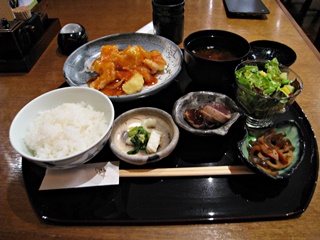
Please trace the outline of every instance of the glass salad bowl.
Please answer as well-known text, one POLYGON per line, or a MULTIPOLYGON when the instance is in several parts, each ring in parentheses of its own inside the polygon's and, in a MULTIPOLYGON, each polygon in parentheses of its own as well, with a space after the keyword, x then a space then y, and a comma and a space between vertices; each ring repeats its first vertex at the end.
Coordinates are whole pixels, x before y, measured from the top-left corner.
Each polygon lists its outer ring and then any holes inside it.
POLYGON ((296 73, 286 66, 279 64, 278 60, 275 57, 272 61, 264 60, 250 60, 244 61, 237 66, 235 70, 236 101, 238 105, 243 111, 246 116, 246 126, 250 128, 261 128, 271 126, 279 114, 285 113, 290 105, 294 102, 296 98, 302 91, 303 87, 303 83, 300 77, 296 73))

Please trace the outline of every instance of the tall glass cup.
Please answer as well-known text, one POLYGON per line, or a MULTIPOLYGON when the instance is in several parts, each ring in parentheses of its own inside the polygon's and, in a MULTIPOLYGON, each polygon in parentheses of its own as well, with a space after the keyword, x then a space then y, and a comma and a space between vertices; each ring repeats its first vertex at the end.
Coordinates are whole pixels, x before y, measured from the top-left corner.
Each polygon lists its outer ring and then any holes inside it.
POLYGON ((153 14, 153 23, 156 36, 157 35, 163 36, 163 37, 167 38, 177 44, 181 43, 183 39, 184 29, 184 10, 185 0, 152 0, 153 14))

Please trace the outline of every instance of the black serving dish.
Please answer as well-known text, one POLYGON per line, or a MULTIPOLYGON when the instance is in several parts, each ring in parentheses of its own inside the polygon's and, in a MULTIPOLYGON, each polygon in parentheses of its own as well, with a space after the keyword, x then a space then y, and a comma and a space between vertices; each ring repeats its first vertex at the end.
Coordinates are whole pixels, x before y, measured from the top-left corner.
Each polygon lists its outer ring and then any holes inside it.
POLYGON ((240 1, 238 0, 223 0, 224 4, 227 16, 227 17, 232 18, 246 18, 263 19, 267 19, 265 15, 271 13, 261 0, 240 1))
MULTIPOLYGON (((39 191, 39 187, 45 174, 45 169, 23 159, 22 164, 23 175, 26 189, 31 203, 36 213, 42 221, 49 224, 66 225, 125 225, 160 224, 230 222, 285 219, 299 217, 308 207, 314 193, 318 177, 319 164, 317 143, 313 131, 307 118, 297 103, 294 103, 288 112, 282 115, 279 121, 294 120, 300 127, 302 136, 305 142, 305 153, 299 166, 293 174, 287 179, 276 181, 257 174, 245 175, 234 175, 210 177, 170 177, 140 178, 120 178, 120 185, 87 188, 39 191)), ((120 161, 120 169, 147 168, 239 165, 243 164, 238 155, 237 142, 244 138, 244 118, 239 118, 233 125, 225 136, 198 136, 181 129, 179 141, 174 151, 164 161, 137 166, 120 161)), ((138 107, 156 107, 171 113, 174 103, 179 97, 192 91, 205 90, 194 86, 183 69, 174 82, 165 89, 147 98, 123 103, 114 103, 116 117, 125 111, 138 107)), ((91 162, 98 162, 117 159, 107 145, 91 162)), ((67 83, 60 87, 68 87, 67 83)), ((229 95, 233 100, 235 96, 229 95)))
POLYGON ((250 43, 251 49, 251 50, 248 56, 249 59, 259 59, 272 60, 273 58, 277 58, 279 62, 280 63, 288 67, 292 65, 296 60, 297 56, 294 50, 288 46, 282 43, 274 41, 266 40, 258 40, 250 43))

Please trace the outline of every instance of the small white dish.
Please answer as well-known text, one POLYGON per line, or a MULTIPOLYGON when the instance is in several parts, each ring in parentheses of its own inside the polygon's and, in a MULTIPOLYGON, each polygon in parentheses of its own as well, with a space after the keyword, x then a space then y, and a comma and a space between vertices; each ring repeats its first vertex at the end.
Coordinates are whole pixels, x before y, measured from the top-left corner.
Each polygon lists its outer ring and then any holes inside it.
POLYGON ((158 161, 166 157, 173 151, 177 144, 179 139, 179 130, 172 118, 170 114, 160 109, 147 107, 142 108, 138 108, 130 110, 124 113, 117 118, 114 122, 113 129, 109 141, 112 152, 120 159, 126 162, 137 165, 142 165, 144 164, 158 161), (143 121, 148 118, 152 118, 156 120, 156 125, 155 129, 162 133, 161 142, 157 152, 153 154, 147 154, 145 150, 140 150, 137 154, 131 155, 127 154, 127 152, 133 149, 133 146, 126 144, 125 140, 124 135, 130 127, 137 126, 141 125, 143 121))

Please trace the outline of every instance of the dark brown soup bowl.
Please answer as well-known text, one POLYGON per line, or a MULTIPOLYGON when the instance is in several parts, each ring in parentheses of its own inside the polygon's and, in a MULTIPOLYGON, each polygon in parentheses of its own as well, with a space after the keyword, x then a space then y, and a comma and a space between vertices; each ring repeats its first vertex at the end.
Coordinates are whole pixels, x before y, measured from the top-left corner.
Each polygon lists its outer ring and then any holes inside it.
POLYGON ((221 30, 201 30, 203 31, 198 31, 191 34, 184 40, 184 56, 186 71, 191 78, 194 84, 207 86, 214 90, 223 92, 232 87, 234 79, 234 69, 242 60, 246 59, 250 51, 250 45, 248 41, 242 37, 234 33, 221 30))

